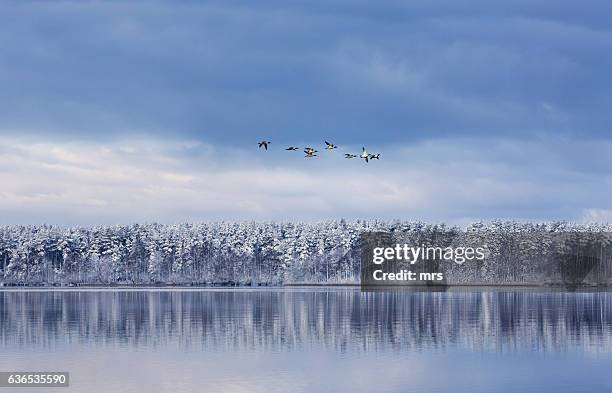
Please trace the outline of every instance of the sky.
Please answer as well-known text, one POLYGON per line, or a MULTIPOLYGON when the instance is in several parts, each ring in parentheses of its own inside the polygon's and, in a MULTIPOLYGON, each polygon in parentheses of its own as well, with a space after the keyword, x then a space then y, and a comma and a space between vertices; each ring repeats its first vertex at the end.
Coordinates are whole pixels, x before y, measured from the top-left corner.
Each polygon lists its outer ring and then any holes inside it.
POLYGON ((0 224, 34 224, 81 225, 222 220, 322 220, 334 218, 392 218, 461 224, 492 219, 595 221, 612 222, 612 114, 612 4, 608 1, 571 2, 547 1, 313 1, 8 1, 0 2, 0 198, 0 224), (321 152, 316 159, 304 159, 302 152, 285 152, 287 145, 322 147, 325 139, 339 146, 337 152, 321 152), (381 155, 380 163, 342 159, 344 153, 360 153, 363 146, 381 155), (269 151, 257 149, 258 140, 272 140, 269 151))

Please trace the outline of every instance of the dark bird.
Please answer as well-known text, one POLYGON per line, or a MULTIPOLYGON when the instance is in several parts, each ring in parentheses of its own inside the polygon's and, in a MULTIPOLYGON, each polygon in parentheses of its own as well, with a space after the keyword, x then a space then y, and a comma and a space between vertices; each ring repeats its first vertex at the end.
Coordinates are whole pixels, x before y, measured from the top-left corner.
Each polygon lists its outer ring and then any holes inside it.
POLYGON ((284 150, 292 151, 299 150, 299 147, 298 147, 291 146, 287 148, 284 150))
POLYGON ((350 159, 357 157, 357 155, 346 153, 345 154, 345 158, 350 159))
POLYGON ((318 155, 314 154, 316 151, 316 150, 314 151, 305 151, 306 154, 305 157, 308 158, 316 157, 318 155))
POLYGON ((370 159, 374 159, 379 160, 379 158, 380 154, 370 154, 369 157, 370 159))
POLYGON ((319 152, 311 147, 306 147, 304 150, 305 154, 314 153, 319 152))
POLYGON ((263 146, 265 149, 266 151, 268 148, 268 144, 272 144, 271 143, 270 141, 264 141, 266 140, 259 142, 258 143, 259 148, 261 148, 263 146))
POLYGON ((326 148, 326 149, 331 151, 332 150, 336 148, 337 148, 337 146, 333 144, 326 141, 325 140, 326 148))
POLYGON ((364 146, 362 149, 362 154, 360 155, 360 159, 361 158, 365 159, 366 162, 369 162, 369 155, 366 150, 364 146))

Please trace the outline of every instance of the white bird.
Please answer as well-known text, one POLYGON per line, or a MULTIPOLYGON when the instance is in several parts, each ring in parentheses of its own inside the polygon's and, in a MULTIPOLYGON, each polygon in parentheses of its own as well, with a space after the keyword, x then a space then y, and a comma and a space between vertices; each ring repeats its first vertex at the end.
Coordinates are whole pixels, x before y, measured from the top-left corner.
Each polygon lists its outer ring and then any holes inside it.
POLYGON ((326 141, 325 140, 326 148, 326 149, 331 151, 332 150, 336 148, 337 148, 337 146, 333 144, 326 141))
POLYGON ((362 154, 360 155, 360 159, 361 158, 365 159, 366 162, 369 162, 369 155, 366 150, 364 146, 362 149, 362 154))

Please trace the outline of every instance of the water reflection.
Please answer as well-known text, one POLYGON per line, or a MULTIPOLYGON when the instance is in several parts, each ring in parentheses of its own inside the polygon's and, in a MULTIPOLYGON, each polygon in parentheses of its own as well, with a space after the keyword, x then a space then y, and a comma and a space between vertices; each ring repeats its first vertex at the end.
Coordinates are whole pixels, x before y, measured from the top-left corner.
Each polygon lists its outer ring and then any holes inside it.
POLYGON ((410 291, 404 290, 362 293, 354 289, 310 290, 284 290, 120 291, 0 291, 0 348, 37 348, 41 349, 84 344, 98 346, 122 345, 137 348, 156 348, 162 346, 178 346, 181 350, 254 351, 288 351, 314 349, 358 352, 395 350, 402 351, 457 348, 472 350, 510 351, 520 349, 543 351, 558 351, 573 348, 586 351, 612 352, 612 294, 608 292, 568 292, 524 290, 453 290, 445 292, 410 291))

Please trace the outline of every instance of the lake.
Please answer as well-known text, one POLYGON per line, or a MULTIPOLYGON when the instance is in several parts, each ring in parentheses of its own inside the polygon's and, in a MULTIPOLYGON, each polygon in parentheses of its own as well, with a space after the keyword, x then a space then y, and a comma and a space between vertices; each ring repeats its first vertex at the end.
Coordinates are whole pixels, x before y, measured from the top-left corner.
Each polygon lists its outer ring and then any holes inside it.
POLYGON ((611 392, 612 384, 612 293, 603 291, 570 291, 538 289, 499 289, 479 288, 432 291, 410 289, 362 292, 357 288, 285 288, 277 289, 168 289, 10 290, 0 291, 0 371, 70 371, 70 388, 19 388, 18 392, 402 392, 611 392))

